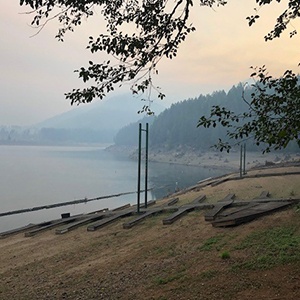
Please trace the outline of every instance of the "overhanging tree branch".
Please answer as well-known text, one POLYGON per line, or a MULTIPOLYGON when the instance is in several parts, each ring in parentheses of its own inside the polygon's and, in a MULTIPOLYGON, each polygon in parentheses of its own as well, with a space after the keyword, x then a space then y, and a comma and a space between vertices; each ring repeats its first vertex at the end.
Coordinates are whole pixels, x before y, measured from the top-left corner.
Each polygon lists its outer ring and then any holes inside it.
MULTIPOLYGON (((209 7, 226 5, 227 1, 221 0, 174 0, 173 2, 166 0, 20 0, 20 5, 25 5, 30 7, 34 16, 31 24, 41 30, 49 20, 57 19, 60 25, 56 38, 62 42, 65 34, 81 24, 82 20, 95 15, 95 10, 100 8, 101 16, 106 22, 106 32, 89 38, 88 49, 93 53, 104 52, 114 57, 118 63, 109 61, 98 63, 89 62, 89 66, 76 71, 83 82, 90 83, 91 79, 95 83, 82 89, 76 89, 66 94, 66 98, 73 104, 87 103, 96 98, 102 98, 119 86, 125 83, 131 83, 133 93, 140 93, 156 90, 159 98, 164 98, 164 94, 153 85, 152 75, 158 73, 158 64, 162 58, 171 59, 177 55, 178 48, 190 33, 196 30, 189 20, 190 12, 194 3, 209 7)), ((213 107, 210 118, 201 117, 198 125, 203 127, 215 126, 219 123, 224 126, 234 130, 228 132, 228 136, 235 139, 241 139, 253 135, 257 144, 264 143, 268 145, 265 150, 285 148, 290 141, 295 140, 299 143, 299 101, 300 97, 298 77, 289 70, 280 78, 275 79, 268 75, 264 67, 254 71, 253 77, 257 77, 257 83, 252 86, 254 90, 248 103, 250 110, 241 116, 224 108, 213 107), (244 123, 240 126, 235 125, 242 120, 244 123)), ((286 8, 277 18, 274 28, 265 37, 266 41, 280 37, 294 19, 300 17, 300 1, 290 0, 254 0, 259 9, 272 3, 286 2, 286 8)), ((250 27, 260 18, 261 10, 255 9, 255 13, 246 18, 250 27)), ((298 33, 294 28, 290 33, 291 37, 298 33)))
MULTIPOLYGON (((228 128, 227 135, 230 139, 243 141, 251 135, 257 145, 263 144, 263 152, 268 152, 285 148, 291 141, 296 141, 300 148, 300 88, 299 77, 290 70, 285 71, 282 77, 278 78, 274 78, 268 74, 264 65, 262 68, 255 68, 256 72, 251 75, 256 79, 251 87, 250 94, 251 101, 247 101, 249 110, 241 114, 237 114, 223 107, 215 106, 212 109, 209 117, 202 116, 198 123, 198 127, 215 127, 218 125, 228 128)), ((217 149, 229 151, 232 147, 231 143, 220 140, 215 146, 217 149)))

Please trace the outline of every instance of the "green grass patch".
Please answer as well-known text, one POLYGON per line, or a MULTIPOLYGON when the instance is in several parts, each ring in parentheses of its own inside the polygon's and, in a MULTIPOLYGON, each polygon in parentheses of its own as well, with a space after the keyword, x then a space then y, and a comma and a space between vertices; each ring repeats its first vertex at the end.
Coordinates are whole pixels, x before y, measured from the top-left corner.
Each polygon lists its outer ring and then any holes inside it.
POLYGON ((164 285, 174 281, 177 280, 181 279, 184 275, 184 273, 180 272, 181 273, 171 274, 164 277, 156 277, 155 279, 155 283, 159 285, 164 285))
POLYGON ((198 249, 201 251, 212 251, 210 250, 215 249, 219 251, 226 243, 223 242, 224 235, 219 235, 212 237, 206 240, 198 249))
POLYGON ((284 226, 282 227, 278 227, 262 231, 258 231, 251 234, 243 240, 240 244, 235 247, 235 250, 246 250, 250 252, 250 258, 246 261, 235 265, 234 268, 257 269, 269 269, 275 266, 295 262, 300 262, 300 236, 298 231, 297 233, 297 228, 293 226, 284 226))
POLYGON ((225 260, 225 259, 229 259, 230 257, 230 253, 227 251, 225 251, 221 253, 221 258, 225 260))

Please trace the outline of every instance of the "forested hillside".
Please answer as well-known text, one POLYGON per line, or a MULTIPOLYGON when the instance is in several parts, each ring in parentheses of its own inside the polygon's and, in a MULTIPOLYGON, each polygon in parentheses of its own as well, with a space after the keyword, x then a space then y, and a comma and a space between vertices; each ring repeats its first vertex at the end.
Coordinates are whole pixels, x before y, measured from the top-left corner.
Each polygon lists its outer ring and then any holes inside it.
MULTIPOLYGON (((185 146, 204 150, 208 149, 212 146, 221 138, 226 141, 226 129, 222 127, 210 128, 198 128, 197 123, 201 116, 210 114, 210 110, 213 105, 218 105, 221 107, 225 107, 237 113, 242 113, 248 109, 248 105, 243 99, 243 92, 246 99, 250 99, 251 89, 249 88, 245 89, 241 83, 232 87, 227 93, 224 91, 218 91, 208 95, 201 95, 197 98, 185 100, 172 105, 171 107, 165 110, 151 121, 144 119, 142 123, 149 122, 150 126, 150 131, 149 138, 151 147, 163 148, 168 150, 181 146, 185 146)), ((138 122, 129 125, 121 129, 115 137, 115 145, 137 145, 138 135, 138 122)), ((251 139, 246 141, 248 150, 253 151, 260 150, 251 139)), ((299 151, 299 147, 295 143, 290 145, 287 150, 295 151, 299 151)), ((237 141, 232 142, 237 144, 237 141)))
MULTIPOLYGON (((185 100, 172 105, 171 107, 165 110, 157 116, 151 119, 151 123, 147 118, 142 119, 142 123, 149 122, 150 126, 150 146, 154 146, 163 147, 169 149, 182 145, 204 149, 211 147, 220 137, 224 137, 226 133, 225 128, 197 128, 198 121, 201 116, 209 114, 212 105, 228 106, 236 111, 242 111, 246 109, 246 104, 242 99, 243 86, 240 84, 231 88, 229 92, 221 91, 215 92, 209 95, 200 95, 198 98, 185 100)), ((115 144, 120 145, 137 145, 138 129, 138 122, 129 125, 121 129, 115 137, 115 144)))

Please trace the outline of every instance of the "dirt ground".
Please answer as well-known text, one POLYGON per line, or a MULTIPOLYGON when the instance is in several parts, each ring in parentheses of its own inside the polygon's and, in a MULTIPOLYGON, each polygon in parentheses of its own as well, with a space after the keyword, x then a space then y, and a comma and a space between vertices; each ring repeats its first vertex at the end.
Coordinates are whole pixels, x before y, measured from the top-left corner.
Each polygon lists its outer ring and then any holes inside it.
MULTIPOLYGON (((300 213, 298 207, 293 207, 236 227, 228 228, 213 228, 209 222, 205 222, 203 210, 192 212, 170 225, 163 225, 162 220, 167 214, 157 215, 130 229, 124 230, 121 225, 130 218, 119 221, 94 232, 87 232, 84 226, 63 235, 56 235, 53 229, 32 237, 24 237, 24 233, 16 235, 0 240, 0 299, 144 299, 170 300, 179 299, 300 299, 300 260, 284 263, 277 263, 264 269, 238 268, 234 267, 250 260, 254 254, 248 249, 238 249, 236 246, 253 233, 283 226, 293 226, 296 237, 300 239, 300 213), (230 253, 226 258, 224 253, 230 253)), ((300 175, 285 175, 229 181, 214 187, 208 186, 201 189, 180 195, 179 205, 192 200, 200 194, 206 194, 208 202, 215 202, 233 191, 238 199, 247 200, 259 195, 264 190, 268 190, 273 198, 300 198, 300 175)), ((274 170, 272 172, 300 171, 300 166, 274 170)), ((271 170, 258 170, 251 173, 268 172, 271 170)), ((274 252, 274 260, 279 259, 274 252)))

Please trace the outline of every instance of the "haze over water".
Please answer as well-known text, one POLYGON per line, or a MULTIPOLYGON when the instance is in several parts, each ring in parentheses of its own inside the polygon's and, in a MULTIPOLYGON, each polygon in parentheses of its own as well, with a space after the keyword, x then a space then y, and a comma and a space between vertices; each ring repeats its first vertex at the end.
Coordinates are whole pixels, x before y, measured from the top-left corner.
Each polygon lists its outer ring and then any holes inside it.
MULTIPOLYGON (((0 186, 1 190, 0 201, 0 212, 22 209, 87 198, 93 198, 115 194, 137 191, 137 162, 122 156, 105 151, 103 147, 64 147, 32 146, 0 146, 0 186)), ((153 189, 148 195, 148 200, 161 198, 167 194, 174 192, 176 187, 183 188, 192 185, 205 178, 223 174, 227 171, 189 166, 149 162, 149 180, 148 187, 153 189)), ((8 216, 0 218, 0 232, 32 223, 36 223, 58 218, 66 212, 73 214, 85 213, 106 208, 113 208, 127 203, 136 204, 136 193, 128 195, 94 201, 83 204, 72 205, 56 208, 8 216)), ((144 187, 143 175, 140 187, 144 187)), ((145 197, 142 195, 142 202, 145 197)))

